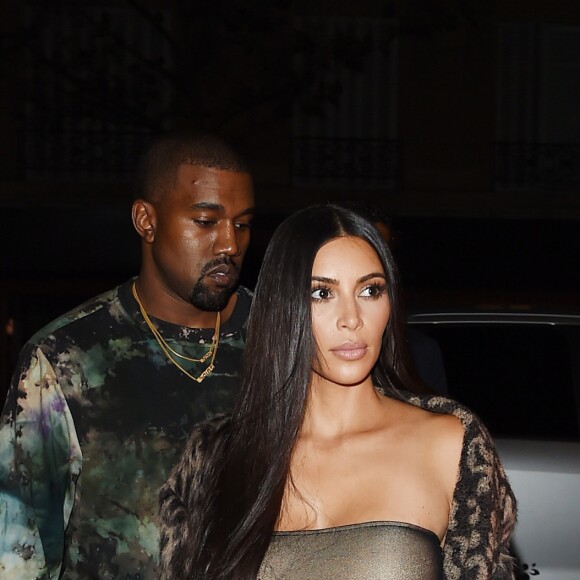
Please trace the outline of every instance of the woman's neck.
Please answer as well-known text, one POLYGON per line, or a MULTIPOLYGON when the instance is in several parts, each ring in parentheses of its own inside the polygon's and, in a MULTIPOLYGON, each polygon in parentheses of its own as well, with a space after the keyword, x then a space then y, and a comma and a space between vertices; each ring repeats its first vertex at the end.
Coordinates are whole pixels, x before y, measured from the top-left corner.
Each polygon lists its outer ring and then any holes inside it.
POLYGON ((334 439, 374 429, 385 420, 385 407, 388 403, 387 399, 377 392, 369 376, 365 381, 359 384, 350 386, 337 385, 320 379, 314 378, 310 388, 310 393, 305 416, 301 431, 301 437, 310 437, 318 439, 334 439))

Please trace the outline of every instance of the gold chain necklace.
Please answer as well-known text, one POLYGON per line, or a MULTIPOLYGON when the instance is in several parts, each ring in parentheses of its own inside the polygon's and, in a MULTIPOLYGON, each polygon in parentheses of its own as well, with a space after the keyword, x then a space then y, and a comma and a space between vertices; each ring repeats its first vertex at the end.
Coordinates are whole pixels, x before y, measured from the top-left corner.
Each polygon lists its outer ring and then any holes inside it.
POLYGON ((211 347, 205 355, 199 359, 188 357, 177 352, 171 348, 151 321, 141 302, 136 289, 136 282, 132 283, 132 293, 139 307, 141 313, 148 327, 151 331, 165 355, 176 367, 192 380, 201 383, 214 369, 214 363, 217 352, 219 341, 219 336, 221 319, 219 310, 217 313, 216 322, 211 347), (185 360, 202 363, 206 361, 211 355, 211 359, 208 367, 197 377, 191 374, 178 363, 173 357, 171 353, 185 360))
POLYGON ((160 344, 161 344, 174 355, 189 362, 202 363, 206 361, 213 353, 213 352, 216 347, 216 337, 219 330, 220 318, 219 311, 216 320, 216 327, 209 350, 206 353, 201 359, 186 356, 179 353, 172 349, 162 336, 158 330, 152 323, 143 306, 137 294, 135 283, 133 283, 133 294, 140 308, 140 310, 148 326, 160 344))

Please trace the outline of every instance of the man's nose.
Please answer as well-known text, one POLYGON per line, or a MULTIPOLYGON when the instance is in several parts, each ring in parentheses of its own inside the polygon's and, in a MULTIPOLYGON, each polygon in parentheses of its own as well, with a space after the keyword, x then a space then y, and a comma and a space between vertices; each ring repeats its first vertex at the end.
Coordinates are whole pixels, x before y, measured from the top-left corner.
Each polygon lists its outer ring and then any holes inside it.
POLYGON ((216 255, 220 255, 224 254, 230 256, 237 256, 241 252, 237 238, 237 230, 234 224, 229 220, 223 220, 218 223, 217 228, 217 233, 215 241, 213 245, 213 253, 216 255))

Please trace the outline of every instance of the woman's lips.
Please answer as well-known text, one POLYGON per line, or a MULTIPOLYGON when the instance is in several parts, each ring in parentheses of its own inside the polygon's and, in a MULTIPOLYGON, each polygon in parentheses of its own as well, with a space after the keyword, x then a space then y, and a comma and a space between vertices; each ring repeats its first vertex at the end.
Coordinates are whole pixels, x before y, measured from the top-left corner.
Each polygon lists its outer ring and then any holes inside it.
POLYGON ((366 344, 359 342, 348 342, 331 349, 331 352, 339 358, 350 361, 359 359, 365 356, 368 348, 366 344))

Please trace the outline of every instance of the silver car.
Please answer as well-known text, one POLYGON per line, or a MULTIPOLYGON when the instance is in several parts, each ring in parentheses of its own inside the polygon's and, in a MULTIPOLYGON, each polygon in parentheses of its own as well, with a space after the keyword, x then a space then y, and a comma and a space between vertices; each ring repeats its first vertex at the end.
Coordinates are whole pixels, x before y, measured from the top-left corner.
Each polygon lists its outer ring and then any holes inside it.
POLYGON ((435 340, 441 351, 449 396, 465 404, 480 416, 493 435, 518 501, 519 519, 514 537, 513 551, 519 562, 519 579, 538 577, 545 580, 580 580, 580 316, 519 312, 456 312, 430 311, 414 314, 408 318, 412 331, 422 333, 435 340))

